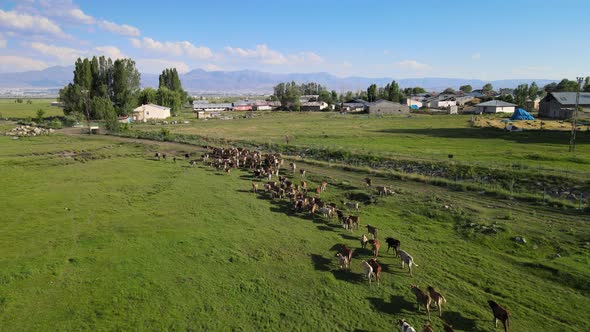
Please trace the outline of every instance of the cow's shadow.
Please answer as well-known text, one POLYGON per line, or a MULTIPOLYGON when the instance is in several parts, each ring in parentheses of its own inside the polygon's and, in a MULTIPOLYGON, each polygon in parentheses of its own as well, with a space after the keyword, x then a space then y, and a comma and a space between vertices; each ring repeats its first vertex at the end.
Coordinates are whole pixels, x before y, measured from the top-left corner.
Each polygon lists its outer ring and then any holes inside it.
POLYGON ((442 319, 449 324, 452 325, 455 329, 469 331, 477 331, 475 332, 485 331, 477 327, 476 320, 477 319, 473 319, 465 317, 459 312, 450 312, 444 311, 444 305, 443 308, 442 319))
POLYGON ((397 315, 402 314, 406 315, 411 314, 415 314, 417 309, 415 303, 408 301, 402 296, 396 296, 392 295, 389 302, 387 302, 381 298, 369 297, 368 299, 373 308, 383 313, 397 315))
POLYGON ((331 265, 332 262, 333 261, 320 255, 315 254, 311 254, 310 257, 315 269, 319 271, 330 271, 331 269, 330 265, 331 265))

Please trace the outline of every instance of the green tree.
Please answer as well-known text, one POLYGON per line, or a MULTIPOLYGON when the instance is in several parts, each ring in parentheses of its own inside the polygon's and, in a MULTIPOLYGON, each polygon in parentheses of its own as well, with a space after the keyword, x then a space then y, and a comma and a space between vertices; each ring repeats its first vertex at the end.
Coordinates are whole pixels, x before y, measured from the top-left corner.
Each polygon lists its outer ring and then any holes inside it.
POLYGON ((553 91, 554 92, 574 92, 578 91, 578 82, 576 81, 571 81, 567 79, 564 79, 558 83, 553 91))
POLYGON ((455 92, 456 91, 452 88, 450 87, 446 89, 443 92, 443 93, 448 94, 454 94, 455 92))
POLYGON ((514 91, 514 99, 516 104, 520 107, 524 108, 526 105, 526 100, 528 99, 529 93, 529 88, 528 84, 520 84, 514 91))
POLYGON ((482 87, 482 90, 485 92, 491 92, 493 89, 493 87, 491 83, 488 83, 486 84, 482 87))
POLYGON ((137 103, 136 98, 140 88, 140 75, 135 66, 135 62, 130 59, 119 59, 114 62, 113 69, 113 82, 112 87, 113 90, 112 101, 118 114, 121 115, 128 114, 137 103))
POLYGON ((173 116, 177 115, 181 109, 182 105, 182 100, 181 93, 177 91, 172 91, 166 87, 162 87, 158 89, 157 94, 158 100, 158 104, 164 106, 171 108, 171 112, 173 116))
POLYGON ((587 76, 585 79, 583 87, 583 91, 586 92, 590 92, 590 76, 587 76))
POLYGON ((400 100, 400 91, 398 83, 394 80, 389 84, 388 94, 387 92, 388 97, 387 100, 397 102, 400 100))
POLYGON ((539 96, 539 88, 537 84, 533 81, 529 87, 528 92, 528 98, 533 101, 539 96))
POLYGON ((339 102, 339 98, 338 93, 334 90, 332 90, 331 93, 331 98, 333 103, 337 103, 339 102))
POLYGON ((460 86, 459 90, 465 93, 469 93, 472 92, 473 89, 471 85, 464 85, 460 86))
POLYGON ((43 109, 38 109, 36 113, 36 122, 38 123, 42 123, 44 118, 45 112, 43 109))
POLYGON ((138 101, 137 106, 153 103, 158 103, 158 91, 152 88, 148 87, 140 91, 138 97, 138 101))
POLYGON ((93 97, 90 102, 90 107, 92 111, 94 119, 104 120, 106 129, 113 132, 119 131, 119 127, 118 116, 116 111, 110 99, 106 97, 93 97))
POLYGON ((367 89, 367 101, 372 102, 377 100, 377 85, 375 84, 371 84, 367 89))

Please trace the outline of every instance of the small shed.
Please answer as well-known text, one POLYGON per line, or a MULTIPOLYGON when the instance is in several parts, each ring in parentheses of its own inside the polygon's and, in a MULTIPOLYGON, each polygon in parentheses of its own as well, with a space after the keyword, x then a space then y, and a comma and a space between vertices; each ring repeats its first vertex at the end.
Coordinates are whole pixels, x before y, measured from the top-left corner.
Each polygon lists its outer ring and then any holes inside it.
POLYGON ((517 105, 499 100, 493 100, 486 102, 475 105, 477 109, 477 113, 493 113, 491 114, 500 113, 514 113, 515 109, 517 105))

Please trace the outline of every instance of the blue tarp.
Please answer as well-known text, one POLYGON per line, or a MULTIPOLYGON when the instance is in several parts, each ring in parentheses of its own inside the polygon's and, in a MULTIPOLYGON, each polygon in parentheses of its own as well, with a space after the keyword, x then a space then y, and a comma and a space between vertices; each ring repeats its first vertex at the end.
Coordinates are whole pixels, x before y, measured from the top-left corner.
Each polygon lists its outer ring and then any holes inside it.
POLYGON ((510 120, 535 120, 535 118, 529 113, 525 110, 521 108, 517 108, 511 117, 510 120))
POLYGON ((419 109, 418 105, 411 105, 410 108, 414 110, 418 110, 419 109))

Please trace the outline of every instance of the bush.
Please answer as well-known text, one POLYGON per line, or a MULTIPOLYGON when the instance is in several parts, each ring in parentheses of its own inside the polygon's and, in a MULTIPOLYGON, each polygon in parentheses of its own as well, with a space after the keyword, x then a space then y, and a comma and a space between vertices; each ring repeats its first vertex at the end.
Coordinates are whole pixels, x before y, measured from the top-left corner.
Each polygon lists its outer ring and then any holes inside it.
POLYGON ((54 119, 47 123, 46 126, 47 128, 54 129, 61 129, 63 128, 63 124, 59 119, 55 118, 54 119))

